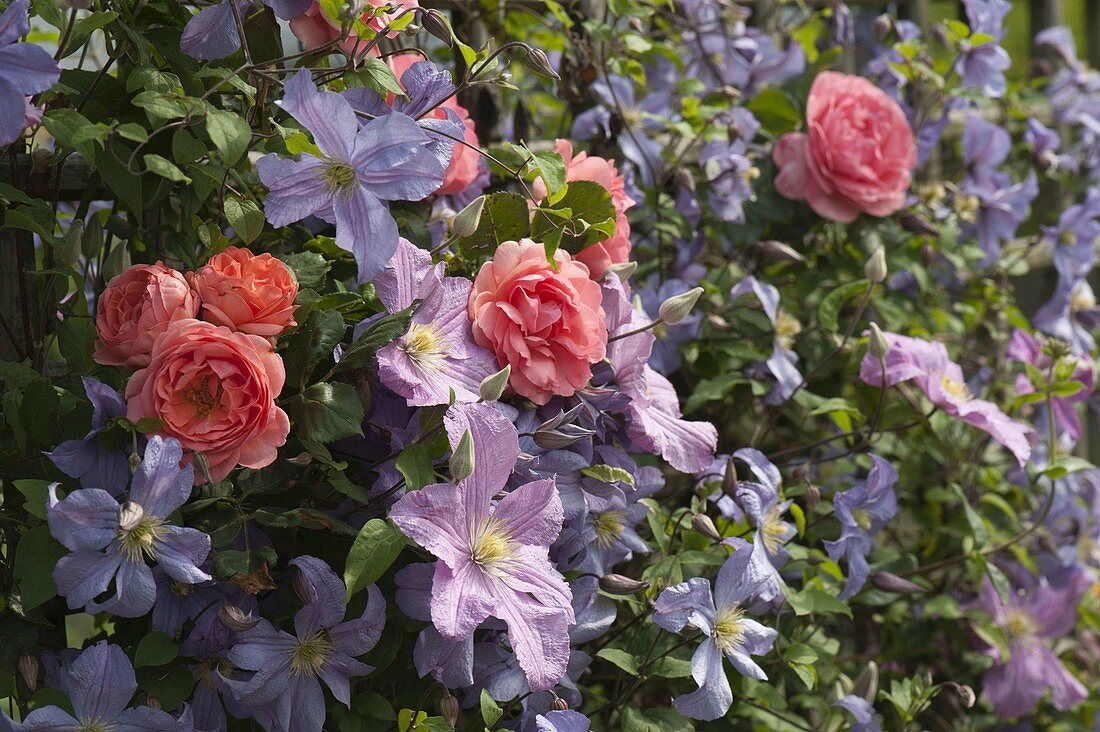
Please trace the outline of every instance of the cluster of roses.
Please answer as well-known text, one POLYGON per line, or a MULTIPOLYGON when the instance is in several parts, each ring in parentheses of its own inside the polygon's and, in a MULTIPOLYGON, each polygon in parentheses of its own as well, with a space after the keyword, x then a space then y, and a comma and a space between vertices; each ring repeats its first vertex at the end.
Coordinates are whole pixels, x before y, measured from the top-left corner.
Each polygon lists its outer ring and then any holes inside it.
POLYGON ((291 427, 286 413, 275 404, 285 378, 283 362, 275 352, 276 338, 293 325, 298 284, 286 264, 266 253, 256 256, 246 249, 231 247, 209 259, 200 269, 185 275, 160 263, 134 265, 112 279, 99 299, 96 318, 97 339, 94 357, 98 363, 134 370, 126 383, 127 418, 134 422, 146 417, 161 421, 158 433, 178 440, 186 451, 203 454, 204 466, 194 474, 197 482, 222 480, 238 465, 259 469, 273 462, 291 427))

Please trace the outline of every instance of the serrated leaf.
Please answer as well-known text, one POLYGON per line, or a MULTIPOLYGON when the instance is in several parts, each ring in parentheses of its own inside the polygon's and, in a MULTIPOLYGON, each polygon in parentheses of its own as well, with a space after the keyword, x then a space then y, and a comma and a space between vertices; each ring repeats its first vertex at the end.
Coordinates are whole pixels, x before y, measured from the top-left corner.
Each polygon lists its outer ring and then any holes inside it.
POLYGON ((325 382, 313 385, 288 402, 289 410, 303 436, 321 443, 329 443, 342 438, 362 434, 363 407, 354 388, 346 384, 325 382))
POLYGON ((247 149, 251 139, 251 129, 246 121, 237 114, 212 107, 208 107, 206 117, 206 128, 209 135, 221 154, 223 162, 228 166, 234 165, 243 155, 247 149))
POLYGON ((255 202, 249 199, 244 199, 232 194, 228 194, 225 199, 224 208, 227 220, 236 233, 246 245, 251 244, 262 232, 264 224, 264 216, 255 202))

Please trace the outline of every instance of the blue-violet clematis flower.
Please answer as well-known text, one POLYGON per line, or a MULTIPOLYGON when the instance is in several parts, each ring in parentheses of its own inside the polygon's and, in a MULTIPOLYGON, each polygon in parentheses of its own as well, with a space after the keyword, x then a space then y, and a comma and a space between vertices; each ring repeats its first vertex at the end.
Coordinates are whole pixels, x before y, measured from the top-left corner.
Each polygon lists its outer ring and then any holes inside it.
POLYGON ((862 589, 869 576, 869 567, 867 558, 874 546, 874 535, 897 514, 897 502, 894 487, 898 479, 897 471, 888 461, 876 455, 871 455, 872 467, 866 480, 850 489, 836 494, 833 499, 835 514, 841 526, 841 536, 835 541, 826 541, 825 546, 830 558, 835 562, 845 556, 848 564, 848 580, 839 597, 843 600, 849 599, 862 589))
POLYGON ((30 32, 29 13, 29 0, 14 0, 0 16, 0 148, 17 140, 25 127, 28 107, 25 97, 46 91, 58 81, 60 73, 58 65, 45 50, 31 43, 19 42, 19 38, 30 32))
POLYGON ((100 445, 99 436, 106 423, 113 418, 125 416, 127 406, 117 392, 108 386, 90 377, 83 377, 82 381, 87 396, 93 407, 91 430, 83 439, 63 441, 57 448, 48 454, 52 462, 65 474, 79 479, 84 489, 100 489, 116 497, 123 492, 129 477, 129 463, 123 450, 107 451, 100 445))

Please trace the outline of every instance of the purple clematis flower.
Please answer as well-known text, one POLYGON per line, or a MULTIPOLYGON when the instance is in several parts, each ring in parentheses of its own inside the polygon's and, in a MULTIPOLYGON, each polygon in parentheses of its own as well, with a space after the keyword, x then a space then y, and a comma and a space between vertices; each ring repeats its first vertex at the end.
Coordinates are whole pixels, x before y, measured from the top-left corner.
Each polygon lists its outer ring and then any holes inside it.
POLYGON ((762 602, 772 602, 782 597, 783 581, 778 571, 787 561, 790 555, 784 545, 798 533, 793 525, 783 520, 783 516, 792 504, 792 500, 780 501, 781 474, 762 452, 753 448, 742 448, 733 453, 733 458, 747 464, 758 481, 737 481, 736 500, 755 528, 751 554, 753 574, 762 579, 756 593, 762 602))
POLYGON ((14 0, 0 16, 0 148, 17 141, 24 128, 30 106, 25 97, 46 91, 58 81, 60 73, 57 63, 45 50, 31 43, 21 43, 18 39, 30 32, 29 13, 29 0, 14 0))
POLYGON ((164 711, 149 706, 127 707, 138 687, 133 666, 121 648, 104 640, 85 649, 64 671, 60 685, 71 701, 74 715, 54 705, 37 708, 28 714, 21 724, 12 722, 0 711, 0 730, 17 730, 21 732, 88 732, 96 730, 109 730, 113 732, 190 732, 194 729, 191 710, 186 704, 178 719, 164 711))
POLYGON ((774 329, 775 333, 773 352, 764 364, 777 382, 765 399, 765 403, 772 405, 782 404, 792 397, 802 383, 802 377, 797 368, 798 357, 792 349, 795 338, 801 330, 801 324, 779 307, 779 291, 772 285, 760 282, 754 276, 750 275, 745 277, 733 287, 730 294, 732 300, 751 292, 755 295, 774 329))
POLYGON ((1044 227, 1044 235, 1053 245, 1053 261, 1056 270, 1065 277, 1087 277, 1096 263, 1096 242, 1100 235, 1100 188, 1090 187, 1083 202, 1065 208, 1056 227, 1044 227))
POLYGON ((572 710, 554 710, 536 716, 536 732, 587 732, 590 728, 590 721, 582 713, 572 710))
POLYGON ((961 368, 949 359, 946 348, 940 343, 889 333, 884 333, 890 348, 885 357, 885 373, 879 359, 867 352, 861 364, 860 379, 873 386, 888 387, 912 379, 934 404, 948 414, 986 432, 1015 456, 1021 467, 1027 463, 1037 433, 1029 426, 1011 418, 992 402, 976 398, 967 387, 961 368))
POLYGON ((865 698, 855 695, 848 695, 833 703, 832 706, 844 709, 854 716, 855 724, 848 728, 848 732, 881 732, 881 727, 872 705, 865 698))
POLYGON ((157 595, 153 573, 145 559, 153 560, 172 580, 187 584, 209 581, 212 577, 201 568, 210 550, 210 537, 195 529, 167 524, 166 518, 187 501, 193 487, 193 466, 179 467, 184 453, 178 440, 154 436, 148 441, 142 462, 134 476, 127 501, 122 505, 106 491, 95 489, 78 489, 59 502, 56 495, 57 484, 51 485, 47 505, 47 517, 51 535, 72 552, 59 560, 53 574, 59 594, 65 597, 71 610, 82 607, 89 613, 110 612, 121 617, 140 617, 152 608, 157 595), (95 599, 109 589, 113 579, 116 593, 103 603, 95 599))
POLYGON ((999 44, 1005 34, 1002 22, 1013 6, 1008 0, 963 0, 972 36, 988 37, 985 41, 976 44, 969 40, 964 41, 955 68, 960 75, 962 88, 979 89, 983 95, 990 97, 1002 97, 1007 87, 1004 73, 1012 64, 1008 54, 999 44))
POLYGON ((1076 161, 1072 155, 1066 154, 1058 154, 1062 143, 1061 138, 1057 131, 1046 126, 1032 117, 1028 122, 1023 137, 1024 141, 1031 146, 1034 159, 1041 169, 1052 171, 1068 170, 1073 173, 1077 172, 1076 161))
POLYGON ((64 441, 57 448, 48 454, 52 462, 63 472, 71 477, 80 479, 82 487, 86 489, 99 489, 116 496, 122 493, 129 478, 129 464, 123 450, 107 451, 100 445, 99 436, 108 420, 125 416, 127 406, 119 394, 108 386, 90 377, 83 377, 82 381, 87 396, 93 407, 91 429, 84 439, 64 441))
MULTIPOLYGON (((201 60, 216 60, 230 55, 239 49, 241 44, 234 12, 229 0, 221 0, 221 2, 203 8, 187 22, 180 40, 180 49, 188 55, 201 60)), ((281 20, 290 20, 305 12, 311 7, 312 0, 264 0, 263 4, 271 8, 281 20)), ((237 0, 238 9, 243 20, 250 11, 252 3, 247 0, 237 0)))
POLYGON ((396 251, 399 237, 396 223, 382 201, 399 200, 421 201, 442 184, 444 167, 430 149, 434 140, 416 123, 404 115, 390 114, 368 121, 360 128, 352 105, 338 93, 317 90, 308 71, 302 69, 287 82, 281 107, 312 133, 320 155, 302 153, 297 160, 270 154, 256 162, 257 173, 270 191, 265 201, 265 217, 276 228, 314 215, 336 225, 336 243, 354 254, 358 265, 360 284, 378 275, 396 251))
POLYGON ((748 157, 748 146, 755 137, 760 125, 750 111, 742 107, 735 107, 729 111, 730 139, 706 142, 699 154, 699 162, 709 183, 708 199, 715 214, 721 220, 733 223, 745 223, 744 204, 755 197, 751 184, 759 175, 759 171, 748 157))
POLYGON ((710 583, 701 577, 664 589, 655 603, 654 621, 662 628, 670 632, 679 632, 687 626, 697 629, 706 636, 692 657, 692 675, 699 687, 696 691, 673 698, 673 705, 683 715, 694 719, 711 720, 722 717, 732 705, 733 695, 722 664, 724 655, 739 673, 758 680, 767 680, 766 674, 750 657, 770 652, 778 633, 746 616, 746 608, 754 601, 765 578, 754 572, 753 549, 745 542, 733 538, 734 551, 721 568, 715 581, 713 596, 710 583))
POLYGON ((834 496, 834 510, 841 527, 840 537, 835 541, 825 541, 828 556, 836 562, 845 556, 848 566, 848 580, 839 597, 843 600, 849 599, 861 590, 869 575, 868 555, 873 548, 875 534, 897 514, 897 502, 894 486, 899 478, 896 470, 888 461, 876 455, 871 455, 872 467, 866 481, 834 496))
MULTIPOLYGON (((1081 436, 1081 425, 1076 406, 1087 402, 1095 386, 1095 373, 1090 361, 1075 358, 1076 365, 1071 379, 1081 384, 1081 388, 1078 392, 1065 396, 1053 396, 1051 400, 1056 423, 1067 437, 1076 442, 1081 436)), ((1006 356, 1021 363, 1028 364, 1045 373, 1052 367, 1052 361, 1049 355, 1043 352, 1043 344, 1032 335, 1020 329, 1015 329, 1006 351, 1006 356)), ((1016 381, 1017 395, 1024 395, 1034 393, 1036 388, 1026 374, 1018 374, 1016 381)))
POLYGON ((320 681, 324 681, 337 700, 350 708, 350 679, 370 672, 373 668, 353 658, 371 650, 378 641, 385 623, 385 600, 375 585, 367 587, 367 604, 360 618, 344 621, 346 586, 323 560, 305 554, 289 562, 298 571, 295 587, 307 602, 294 616, 295 635, 277 629, 264 618, 252 629, 239 634, 237 642, 229 652, 229 660, 238 668, 256 673, 248 681, 228 681, 238 702, 249 708, 266 729, 284 732, 321 732, 326 718, 325 700, 320 681))
POLYGON ((1051 692, 1051 701, 1056 708, 1063 710, 1074 707, 1088 697, 1088 691, 1061 663, 1050 649, 1049 642, 1071 632, 1075 622, 1078 604, 1091 582, 1083 570, 1077 569, 1062 586, 1054 587, 1042 579, 1030 593, 1012 595, 1004 601, 986 576, 976 605, 989 613, 994 623, 1002 629, 1008 638, 1010 657, 1003 660, 995 648, 987 650, 996 662, 984 677, 983 690, 996 715, 1003 717, 1018 717, 1032 710, 1048 688, 1051 692))
POLYGON ((1088 356, 1096 345, 1093 333, 1100 325, 1100 313, 1095 294, 1087 278, 1060 273, 1051 299, 1040 308, 1033 318, 1033 324, 1045 333, 1068 343, 1073 351, 1082 356, 1088 356))
POLYGON ((433 267, 429 253, 401 238, 396 254, 375 281, 376 293, 389 312, 394 313, 417 304, 408 332, 378 351, 379 377, 383 383, 413 406, 450 404, 452 396, 456 402, 476 402, 480 399, 479 388, 481 381, 498 370, 494 356, 474 343, 466 306, 473 283, 462 277, 443 277, 444 263, 433 267))
POLYGON ((474 447, 474 472, 456 485, 436 484, 405 495, 391 510, 390 519, 406 534, 437 557, 433 579, 431 613, 433 623, 444 639, 467 639, 487 617, 497 617, 507 623, 509 639, 533 690, 551 689, 565 672, 569 656, 568 626, 575 621, 569 587, 548 560, 548 548, 562 530, 562 506, 552 479, 520 485, 493 506, 493 498, 505 485, 519 455, 518 435, 513 424, 489 404, 453 405, 444 420, 453 447, 469 429, 474 447))
POLYGON ((1046 47, 1058 55, 1065 66, 1055 73, 1046 89, 1046 94, 1055 112, 1055 117, 1060 123, 1084 126, 1086 130, 1096 128, 1096 120, 1100 119, 1100 73, 1088 67, 1078 59, 1072 31, 1064 26, 1052 26, 1036 34, 1034 41, 1036 47, 1046 47))

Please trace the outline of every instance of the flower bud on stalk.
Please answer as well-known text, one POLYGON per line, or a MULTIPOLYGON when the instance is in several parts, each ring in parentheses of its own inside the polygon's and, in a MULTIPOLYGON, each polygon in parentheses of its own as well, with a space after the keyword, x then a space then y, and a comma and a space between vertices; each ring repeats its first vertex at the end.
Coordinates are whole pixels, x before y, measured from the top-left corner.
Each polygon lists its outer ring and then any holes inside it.
POLYGON ((884 361, 889 349, 889 344, 880 328, 874 321, 869 324, 870 332, 869 341, 868 345, 870 354, 881 361, 884 361))
POLYGON ((560 80, 560 76, 552 67, 546 54, 542 50, 534 48, 528 48, 524 61, 525 65, 537 74, 556 80, 560 80))
POLYGON ((601 577, 598 583, 601 590, 611 595, 629 596, 645 590, 651 585, 648 581, 635 580, 620 574, 608 574, 601 577))
POLYGON ((258 624, 259 620, 253 618, 252 613, 245 613, 241 608, 225 602, 218 610, 218 619, 223 627, 232 632, 244 632, 252 629, 258 624))
POLYGON ((475 464, 475 457, 471 431, 467 428, 462 435, 458 444, 454 449, 450 461, 450 468, 453 479, 457 482, 462 481, 472 475, 475 464))
POLYGON ((808 514, 813 514, 820 501, 821 494, 820 489, 817 485, 811 484, 807 486, 805 494, 806 498, 806 510, 808 514))
POLYGON ((940 235, 939 229, 924 217, 918 214, 905 214, 900 217, 899 222, 905 230, 913 233, 937 237, 940 235))
POLYGON ((870 282, 878 284, 886 280, 888 272, 884 247, 878 246, 866 263, 864 268, 865 276, 870 282))
POLYGON ((481 400, 485 402, 495 401, 499 399, 507 385, 510 377, 511 371, 510 365, 506 365, 503 369, 483 379, 479 387, 479 392, 481 400))
POLYGON ((420 21, 422 26, 427 32, 445 43, 450 44, 452 40, 449 27, 444 17, 438 10, 430 9, 420 9, 420 21))
POLYGON ((877 695, 878 688, 879 674, 877 664, 873 661, 869 661, 867 665, 857 678, 854 686, 853 693, 869 701, 874 701, 877 695))
POLYGON ((900 594, 924 594, 927 590, 925 588, 904 578, 892 573, 884 571, 879 571, 872 574, 872 583, 877 587, 885 591, 900 594))
POLYGON ((476 231, 479 226, 485 202, 485 196, 479 196, 472 201, 457 214, 452 221, 452 228, 455 236, 462 238, 472 236, 476 231))
POLYGON ((445 690, 443 696, 440 701, 440 709, 441 715, 451 728, 456 728, 460 713, 460 706, 457 698, 450 693, 449 690, 445 690))
POLYGON ((570 708, 567 702, 559 697, 555 693, 555 697, 552 703, 553 709, 557 711, 566 711, 570 708))
POLYGON ((723 538, 710 517, 705 514, 693 514, 691 521, 692 527, 698 533, 716 542, 720 542, 723 538))
POLYGON ((888 14, 884 13, 876 17, 873 24, 874 31, 876 39, 881 42, 885 40, 894 27, 894 22, 892 17, 888 14))
POLYGON ((761 240, 754 245, 759 248, 764 257, 774 260, 800 262, 806 262, 805 257, 793 248, 786 244, 775 240, 761 240))
POLYGON ((40 664, 37 658, 24 652, 20 656, 17 662, 17 667, 20 675, 29 691, 33 693, 37 688, 37 680, 40 667, 40 664))
POLYGON ((943 687, 948 687, 955 691, 959 698, 960 702, 964 708, 972 708, 976 701, 976 695, 972 687, 951 681, 943 683, 943 687))
POLYGON ((609 269, 617 275, 621 281, 626 282, 635 273, 638 267, 637 262, 631 261, 612 265, 609 269))
POLYGON ((703 288, 696 287, 667 299, 660 305, 658 316, 660 320, 669 325, 674 325, 682 321, 689 315, 703 293, 703 288))

